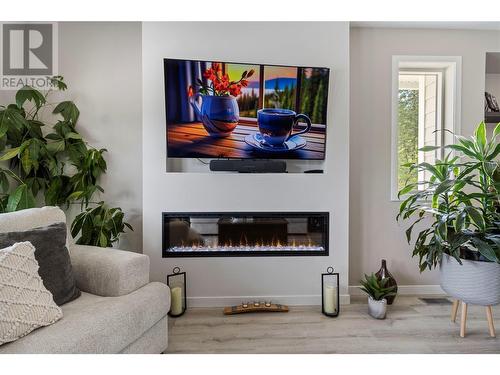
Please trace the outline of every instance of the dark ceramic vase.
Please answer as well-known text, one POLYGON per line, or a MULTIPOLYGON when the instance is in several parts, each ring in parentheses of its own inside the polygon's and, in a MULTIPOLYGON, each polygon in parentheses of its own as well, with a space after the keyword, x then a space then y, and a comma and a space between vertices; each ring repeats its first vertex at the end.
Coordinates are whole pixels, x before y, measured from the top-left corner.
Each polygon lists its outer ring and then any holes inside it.
MULTIPOLYGON (((389 279, 389 280, 386 285, 387 287, 396 286, 396 288, 395 292, 397 293, 397 284, 395 279, 392 275, 387 268, 385 259, 382 259, 381 267, 377 273, 376 274, 376 275, 379 280, 383 278, 385 278, 389 279)), ((396 295, 394 295, 386 298, 387 300, 387 304, 390 305, 394 302, 396 295)))

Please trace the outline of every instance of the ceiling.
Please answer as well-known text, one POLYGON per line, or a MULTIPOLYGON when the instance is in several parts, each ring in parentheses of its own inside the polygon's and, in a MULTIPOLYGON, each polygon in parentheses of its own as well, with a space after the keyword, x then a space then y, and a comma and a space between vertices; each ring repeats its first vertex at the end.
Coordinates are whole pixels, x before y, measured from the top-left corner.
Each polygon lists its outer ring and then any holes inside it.
POLYGON ((388 21, 354 21, 350 23, 351 27, 370 28, 401 28, 434 29, 457 29, 480 30, 496 30, 500 31, 500 21, 494 22, 483 22, 469 21, 466 22, 452 21, 396 21, 392 22, 388 21))

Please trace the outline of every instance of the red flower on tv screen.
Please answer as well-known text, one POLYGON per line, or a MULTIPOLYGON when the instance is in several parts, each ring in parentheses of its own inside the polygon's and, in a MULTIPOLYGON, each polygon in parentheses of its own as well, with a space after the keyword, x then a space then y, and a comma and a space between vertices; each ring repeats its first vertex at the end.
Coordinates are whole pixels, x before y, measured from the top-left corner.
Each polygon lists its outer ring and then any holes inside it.
MULTIPOLYGON (((206 95, 223 96, 228 96, 230 95, 236 97, 241 94, 241 89, 248 86, 248 82, 247 78, 251 77, 254 73, 253 69, 249 71, 244 71, 240 79, 236 81, 232 81, 227 73, 223 75, 222 63, 214 62, 211 67, 206 69, 203 73, 203 77, 210 82, 206 83, 198 79, 197 85, 200 86, 199 92, 206 95)), ((195 93, 190 93, 190 97, 195 93)))

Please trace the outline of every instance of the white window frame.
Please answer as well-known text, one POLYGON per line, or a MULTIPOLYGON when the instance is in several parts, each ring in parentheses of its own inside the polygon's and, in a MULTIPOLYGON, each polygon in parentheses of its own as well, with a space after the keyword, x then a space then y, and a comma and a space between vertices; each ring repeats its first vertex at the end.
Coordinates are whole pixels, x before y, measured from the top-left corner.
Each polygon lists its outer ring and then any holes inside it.
MULTIPOLYGON (((397 148, 398 142, 399 120, 398 116, 399 88, 399 78, 400 70, 417 71, 442 70, 443 102, 440 107, 444 110, 440 117, 443 117, 443 128, 450 130, 456 134, 461 134, 461 96, 462 56, 417 56, 397 55, 392 57, 392 91, 391 96, 392 100, 391 123, 391 178, 390 201, 401 201, 404 197, 398 198, 398 155, 397 148)), ((442 142, 448 144, 453 140, 447 132, 442 137, 442 142)))

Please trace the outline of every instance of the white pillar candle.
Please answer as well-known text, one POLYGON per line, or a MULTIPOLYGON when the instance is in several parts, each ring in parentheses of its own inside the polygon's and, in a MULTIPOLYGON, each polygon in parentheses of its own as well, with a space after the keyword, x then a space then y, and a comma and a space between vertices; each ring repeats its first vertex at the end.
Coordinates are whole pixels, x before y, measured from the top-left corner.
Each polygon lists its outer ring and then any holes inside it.
POLYGON ((337 312, 337 287, 335 286, 329 285, 325 285, 324 288, 324 302, 323 300, 324 308, 324 312, 329 314, 333 314, 337 312))
POLYGON ((171 289, 171 309, 170 311, 172 315, 177 315, 181 314, 183 309, 182 292, 182 288, 180 287, 175 287, 171 289))

